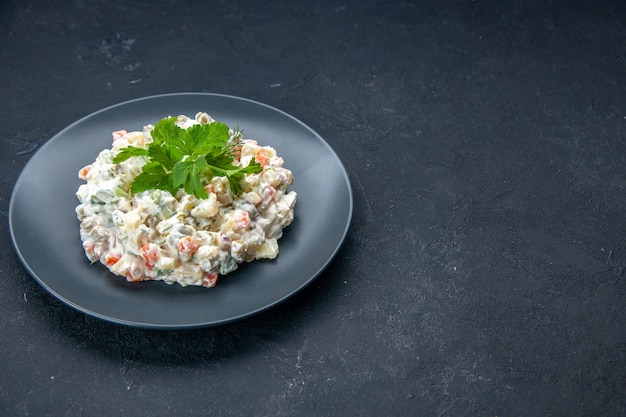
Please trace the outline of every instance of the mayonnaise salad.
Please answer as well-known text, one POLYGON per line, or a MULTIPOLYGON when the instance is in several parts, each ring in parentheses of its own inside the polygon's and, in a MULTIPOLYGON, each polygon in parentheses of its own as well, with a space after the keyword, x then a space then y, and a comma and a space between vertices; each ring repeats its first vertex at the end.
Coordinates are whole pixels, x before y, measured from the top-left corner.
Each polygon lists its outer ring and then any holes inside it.
MULTIPOLYGON (((134 193, 130 191, 133 180, 141 171, 146 162, 143 156, 133 157, 119 163, 113 163, 113 159, 125 146, 146 147, 153 141, 151 133, 155 126, 147 125, 141 131, 129 132, 122 130, 114 132, 112 148, 101 151, 93 163, 80 170, 79 177, 87 182, 78 188, 76 195, 80 203, 75 209, 80 225, 80 235, 86 256, 92 263, 101 262, 113 273, 125 277, 129 282, 159 280, 172 284, 214 287, 219 277, 237 269, 240 263, 263 259, 275 259, 279 251, 278 240, 282 237, 283 229, 293 222, 297 193, 287 189, 293 182, 293 172, 283 167, 284 161, 271 146, 260 146, 255 140, 239 138, 238 149, 233 165, 244 167, 252 161, 258 162, 263 168, 258 174, 246 174, 239 183, 242 190, 235 195, 226 176, 215 176, 203 182, 209 198, 199 198, 181 189, 174 194, 166 190, 155 189, 134 193)), ((184 129, 197 124, 214 123, 213 119, 206 113, 199 113, 193 118, 178 116, 175 124, 184 129)))

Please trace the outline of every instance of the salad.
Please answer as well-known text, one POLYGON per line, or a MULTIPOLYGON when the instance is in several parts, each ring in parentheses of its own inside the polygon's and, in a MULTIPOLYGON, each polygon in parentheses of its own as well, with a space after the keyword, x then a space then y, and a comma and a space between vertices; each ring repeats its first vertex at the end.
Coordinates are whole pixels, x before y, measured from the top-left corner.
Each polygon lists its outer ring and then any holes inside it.
POLYGON ((162 119, 155 125, 147 125, 140 131, 128 132, 124 130, 113 132, 112 148, 101 151, 93 163, 82 168, 78 175, 84 182, 76 192, 79 203, 76 209, 83 249, 90 263, 100 262, 114 274, 125 277, 130 282, 158 280, 173 284, 214 287, 220 277, 236 270, 241 263, 276 258, 279 252, 278 240, 282 237, 283 229, 292 224, 297 193, 288 189, 294 179, 291 171, 283 166, 284 161, 271 146, 261 146, 257 141, 243 138, 242 132, 233 130, 202 112, 191 118, 184 115, 162 119))

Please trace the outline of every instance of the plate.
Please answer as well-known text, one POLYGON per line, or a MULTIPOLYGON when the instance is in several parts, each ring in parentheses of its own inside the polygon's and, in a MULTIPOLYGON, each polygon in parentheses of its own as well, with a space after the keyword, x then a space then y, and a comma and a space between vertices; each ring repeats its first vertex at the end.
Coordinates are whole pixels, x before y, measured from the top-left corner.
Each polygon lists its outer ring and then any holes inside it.
POLYGON ((214 326, 244 318, 265 310, 289 298, 313 281, 330 263, 343 243, 351 221, 353 206, 352 192, 346 170, 337 155, 323 138, 299 120, 280 110, 252 100, 226 95, 199 93, 181 93, 147 97, 118 104, 96 112, 73 123, 46 142, 27 163, 14 186, 9 209, 9 225, 14 246, 23 265, 39 284, 64 303, 86 314, 115 323, 143 328, 178 329, 214 326), (298 193, 294 220, 279 241, 280 253, 276 259, 252 262, 221 278, 215 288, 184 287, 157 282, 127 283, 124 278, 112 274, 101 264, 90 264, 83 252, 79 235, 79 224, 74 210, 78 202, 75 193, 82 182, 77 176, 79 169, 95 160, 100 151, 111 146, 111 132, 117 130, 138 130, 165 117, 183 114, 193 117, 199 111, 205 111, 218 121, 243 129, 245 137, 273 147, 285 160, 285 167, 293 171, 295 182, 290 189, 298 193))

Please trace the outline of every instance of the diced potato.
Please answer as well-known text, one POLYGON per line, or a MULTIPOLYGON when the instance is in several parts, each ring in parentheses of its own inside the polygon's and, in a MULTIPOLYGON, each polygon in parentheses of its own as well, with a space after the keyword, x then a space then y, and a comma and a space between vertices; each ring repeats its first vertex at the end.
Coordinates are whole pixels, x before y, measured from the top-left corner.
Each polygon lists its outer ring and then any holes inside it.
POLYGON ((137 229, 142 222, 141 221, 141 216, 138 212, 137 210, 133 210, 126 213, 124 215, 124 226, 127 230, 131 231, 137 229))
POLYGON ((273 259, 277 257, 278 253, 278 243, 276 239, 268 239, 262 243, 256 252, 255 259, 273 259))
POLYGON ((143 146, 144 144, 144 137, 143 132, 136 131, 138 132, 131 132, 127 134, 125 138, 130 145, 137 146, 143 146))
POLYGON ((175 258, 164 256, 163 256, 159 258, 159 259, 156 266, 161 269, 168 270, 173 269, 176 267, 177 261, 175 258))
POLYGON ((218 213, 219 209, 217 202, 217 197, 215 193, 210 193, 207 199, 203 200, 192 209, 190 213, 192 217, 209 218, 214 217, 218 213))

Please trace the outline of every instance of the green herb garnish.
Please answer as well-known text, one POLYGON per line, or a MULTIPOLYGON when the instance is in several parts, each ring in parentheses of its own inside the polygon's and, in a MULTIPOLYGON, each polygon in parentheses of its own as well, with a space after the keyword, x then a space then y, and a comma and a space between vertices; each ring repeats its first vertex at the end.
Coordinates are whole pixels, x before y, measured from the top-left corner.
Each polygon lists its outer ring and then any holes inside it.
POLYGON ((151 133, 153 141, 144 148, 129 146, 121 149, 112 162, 117 164, 137 155, 147 160, 139 175, 135 177, 131 186, 131 192, 136 193, 153 189, 163 189, 173 194, 182 187, 187 193, 192 194, 201 199, 207 198, 208 194, 203 185, 215 176, 224 176, 228 179, 231 190, 235 195, 241 192, 240 182, 246 174, 260 173, 263 167, 253 159, 246 168, 233 165, 235 152, 242 133, 236 132, 230 136, 228 126, 219 122, 194 125, 185 130, 176 124, 176 116, 160 120, 154 127, 151 133))

